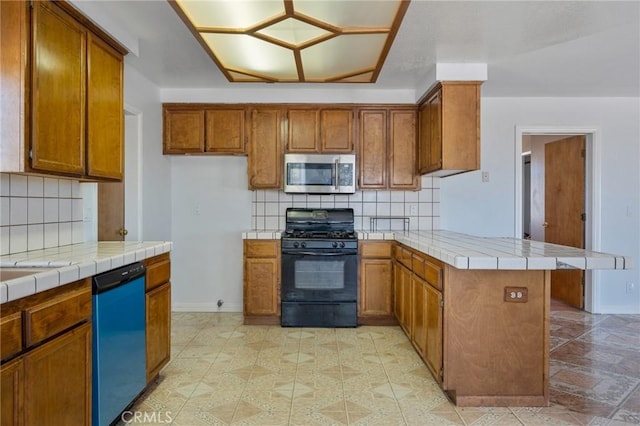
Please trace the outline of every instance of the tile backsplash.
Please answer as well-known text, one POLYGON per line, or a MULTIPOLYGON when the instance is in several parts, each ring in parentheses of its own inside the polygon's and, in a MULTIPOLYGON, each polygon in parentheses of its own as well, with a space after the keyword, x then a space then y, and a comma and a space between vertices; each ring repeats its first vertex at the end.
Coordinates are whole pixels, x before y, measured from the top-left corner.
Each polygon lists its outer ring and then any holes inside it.
POLYGON ((412 231, 438 229, 440 225, 439 210, 439 178, 423 177, 421 191, 399 191, 371 190, 359 191, 351 195, 330 195, 286 194, 282 191, 260 190, 254 191, 252 205, 252 225, 254 230, 285 230, 285 212, 288 207, 315 208, 354 208, 355 229, 368 231, 376 229, 381 230, 403 230, 408 224, 408 230, 412 231), (382 217, 392 217, 395 219, 382 219, 382 217), (372 222, 371 217, 378 217, 372 222))
POLYGON ((26 251, 67 245, 84 241, 83 218, 83 201, 78 181, 72 180, 0 173, 0 255, 17 253, 26 251))

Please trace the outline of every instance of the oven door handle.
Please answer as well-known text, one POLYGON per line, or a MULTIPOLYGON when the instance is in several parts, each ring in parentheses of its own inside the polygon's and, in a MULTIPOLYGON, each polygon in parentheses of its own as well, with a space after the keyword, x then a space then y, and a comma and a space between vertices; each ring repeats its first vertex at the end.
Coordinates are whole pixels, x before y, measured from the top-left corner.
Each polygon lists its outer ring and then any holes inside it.
POLYGON ((331 252, 325 253, 321 252, 299 251, 282 251, 282 254, 295 255, 318 256, 340 256, 357 254, 357 251, 347 252, 339 252, 341 253, 331 252))

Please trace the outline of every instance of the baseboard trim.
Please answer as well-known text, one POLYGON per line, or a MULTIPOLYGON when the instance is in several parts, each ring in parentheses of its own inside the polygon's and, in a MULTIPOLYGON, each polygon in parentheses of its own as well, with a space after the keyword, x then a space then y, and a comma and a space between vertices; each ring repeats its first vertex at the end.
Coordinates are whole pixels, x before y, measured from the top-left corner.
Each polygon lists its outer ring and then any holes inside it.
POLYGON ((243 308, 242 304, 225 303, 220 307, 217 306, 217 303, 213 302, 214 303, 176 303, 172 304, 172 311, 177 312, 228 312, 239 313, 243 312, 243 308))

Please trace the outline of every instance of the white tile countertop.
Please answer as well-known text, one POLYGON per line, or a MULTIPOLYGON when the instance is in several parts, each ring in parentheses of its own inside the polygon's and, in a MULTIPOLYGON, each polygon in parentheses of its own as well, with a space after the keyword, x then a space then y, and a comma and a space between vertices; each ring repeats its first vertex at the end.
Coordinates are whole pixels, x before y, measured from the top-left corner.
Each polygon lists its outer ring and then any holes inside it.
MULTIPOLYGON (((357 230, 358 240, 394 240, 433 257, 459 269, 510 270, 601 269, 628 269, 632 267, 630 257, 591 251, 536 241, 502 237, 480 237, 444 230, 406 232, 400 231, 365 231, 357 230)), ((242 233, 242 239, 279 239, 282 231, 274 230, 250 231, 242 233)))
POLYGON ((480 237, 444 230, 406 232, 400 231, 374 232, 358 231, 358 238, 362 240, 374 240, 391 239, 429 255, 459 269, 513 270, 598 269, 631 269, 631 258, 623 256, 591 251, 536 241, 504 237, 480 237))
POLYGON ((109 241, 107 242, 90 242, 0 256, 0 303, 4 303, 88 277, 138 261, 172 251, 172 242, 164 241, 127 241, 123 242, 109 241), (2 268, 30 268, 45 268, 33 274, 8 280, 2 280, 2 268))

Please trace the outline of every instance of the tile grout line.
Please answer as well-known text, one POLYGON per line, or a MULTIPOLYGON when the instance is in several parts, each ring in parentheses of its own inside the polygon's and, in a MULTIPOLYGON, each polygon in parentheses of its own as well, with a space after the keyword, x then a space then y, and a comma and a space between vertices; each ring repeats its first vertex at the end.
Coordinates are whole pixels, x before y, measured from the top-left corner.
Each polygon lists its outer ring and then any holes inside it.
MULTIPOLYGON (((296 367, 294 375, 293 386, 292 390, 291 403, 289 413, 289 419, 288 424, 291 424, 293 415, 294 403, 298 376, 300 355, 301 343, 302 340, 300 334, 301 332, 299 328, 297 332, 298 334, 298 349, 296 355, 297 355, 296 362, 296 367)), ((289 334, 288 332, 285 338, 289 338, 289 334)))

